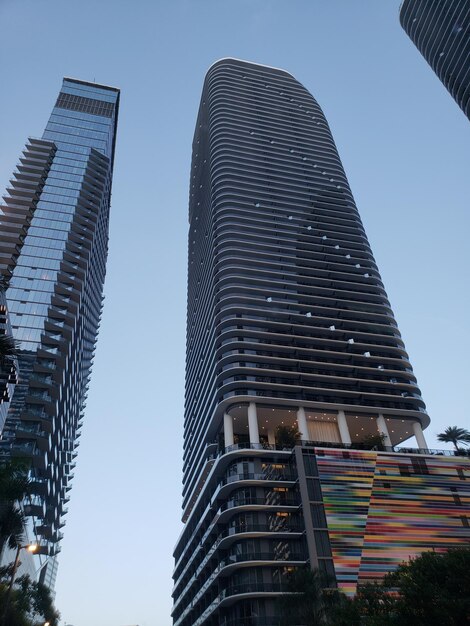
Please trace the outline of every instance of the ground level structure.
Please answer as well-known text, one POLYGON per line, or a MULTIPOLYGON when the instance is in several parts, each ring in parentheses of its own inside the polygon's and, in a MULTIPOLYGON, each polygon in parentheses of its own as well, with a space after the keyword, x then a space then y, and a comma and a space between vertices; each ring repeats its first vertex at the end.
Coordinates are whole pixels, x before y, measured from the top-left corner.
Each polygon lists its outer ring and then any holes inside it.
POLYGON ((380 450, 363 450, 360 444, 303 441, 288 449, 273 443, 240 443, 214 452, 209 474, 185 529, 187 540, 176 558, 173 618, 176 626, 277 625, 278 621, 276 601, 286 591, 289 573, 296 567, 307 565, 328 575, 335 586, 352 595, 360 584, 378 580, 401 563, 427 550, 444 551, 470 542, 470 458, 443 451, 385 447, 380 450))

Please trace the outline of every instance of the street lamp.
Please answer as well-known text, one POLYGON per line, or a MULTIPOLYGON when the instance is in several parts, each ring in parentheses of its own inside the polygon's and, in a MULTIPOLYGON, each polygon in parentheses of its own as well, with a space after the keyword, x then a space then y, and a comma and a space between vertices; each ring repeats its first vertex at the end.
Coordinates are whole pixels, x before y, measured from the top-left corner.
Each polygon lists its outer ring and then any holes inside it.
POLYGON ((19 564, 19 559, 21 550, 24 549, 31 553, 35 553, 39 547, 37 544, 28 544, 26 545, 18 545, 15 559, 9 585, 7 590, 3 615, 2 622, 2 626, 7 626, 7 622, 6 622, 11 595, 15 577, 19 564))

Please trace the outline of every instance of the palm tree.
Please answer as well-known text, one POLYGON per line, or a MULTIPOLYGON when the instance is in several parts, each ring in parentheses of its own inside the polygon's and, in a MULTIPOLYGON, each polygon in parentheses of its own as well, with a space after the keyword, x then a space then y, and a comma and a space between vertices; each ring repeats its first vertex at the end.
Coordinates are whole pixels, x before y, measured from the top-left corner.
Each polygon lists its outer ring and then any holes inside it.
POLYGON ((14 549, 23 542, 24 524, 24 514, 18 506, 18 502, 23 500, 25 496, 29 493, 29 484, 28 471, 25 465, 21 463, 8 462, 0 465, 0 559, 6 544, 10 549, 14 549))
POLYGON ((18 353, 18 347, 17 343, 14 338, 10 335, 4 334, 0 334, 0 365, 3 365, 11 363, 18 353))
POLYGON ((439 433, 437 437, 439 441, 447 443, 453 443, 456 451, 459 451, 458 443, 460 442, 464 445, 470 445, 470 431, 456 426, 450 426, 445 429, 443 433, 439 433))
MULTIPOLYGON (((54 607, 51 591, 42 583, 33 581, 28 575, 23 575, 16 579, 14 587, 12 591, 11 598, 5 617, 5 623, 9 626, 38 626, 38 624, 44 624, 44 621, 51 626, 58 626, 60 615, 54 607)), ((4 609, 8 586, 11 574, 11 567, 0 568, 0 611, 4 609)))

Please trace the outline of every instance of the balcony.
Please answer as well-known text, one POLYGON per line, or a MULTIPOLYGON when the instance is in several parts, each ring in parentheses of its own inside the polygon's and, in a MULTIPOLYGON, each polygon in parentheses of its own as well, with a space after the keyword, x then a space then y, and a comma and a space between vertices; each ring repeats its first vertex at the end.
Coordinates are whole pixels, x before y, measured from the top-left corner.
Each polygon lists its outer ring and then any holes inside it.
POLYGON ((35 442, 29 442, 21 443, 15 442, 11 444, 10 449, 11 456, 17 458, 24 458, 30 460, 34 468, 44 471, 47 466, 47 462, 46 455, 37 448, 35 442))
MULTIPOLYGON (((365 450, 380 451, 389 453, 406 454, 418 454, 440 456, 470 456, 470 449, 460 449, 459 451, 451 450, 388 446, 383 446, 371 447, 366 444, 358 442, 349 444, 337 442, 313 441, 299 440, 295 444, 307 447, 332 448, 350 450, 365 450)), ((243 450, 247 449, 254 450, 291 451, 294 447, 281 446, 269 444, 245 443, 240 443, 227 447, 218 453, 218 457, 237 450, 243 450)))
POLYGON ((227 501, 222 504, 219 509, 219 514, 225 511, 240 507, 249 507, 254 510, 258 509, 262 510, 266 507, 285 508, 297 508, 300 504, 300 500, 297 498, 282 497, 278 494, 270 493, 269 496, 273 496, 271 502, 267 497, 263 498, 253 497, 236 498, 227 501))
MULTIPOLYGON (((219 534, 199 565, 183 589, 178 595, 178 597, 174 604, 174 610, 185 595, 200 576, 202 571, 207 565, 214 554, 217 550, 225 548, 242 534, 247 534, 255 537, 261 535, 268 535, 272 533, 276 533, 276 539, 282 537, 286 538, 304 533, 304 528, 300 523, 292 522, 286 523, 284 527, 276 527, 267 524, 261 525, 239 525, 228 528, 219 534)), ((263 553, 263 558, 258 558, 260 553, 248 553, 246 554, 236 555, 220 561, 219 565, 216 569, 218 573, 222 569, 231 566, 233 570, 236 563, 261 560, 266 561, 304 561, 307 559, 302 555, 289 555, 289 558, 278 556, 271 553, 263 553)), ((174 589, 178 589, 179 580, 174 589)))
MULTIPOLYGON (((239 596, 252 597, 286 593, 287 589, 285 585, 272 583, 251 583, 249 584, 235 585, 221 591, 218 595, 205 610, 199 618, 194 622, 192 626, 199 626, 205 622, 213 612, 223 604, 231 604, 230 599, 234 596, 239 596)), ((174 623, 177 626, 180 621, 174 623)))
POLYGON ((292 472, 273 470, 268 473, 247 473, 230 475, 221 480, 217 486, 214 497, 221 498, 227 495, 227 493, 237 486, 237 483, 242 482, 247 483, 247 486, 252 484, 256 485, 258 483, 272 483, 276 484, 280 482, 294 484, 297 480, 297 476, 292 472))
POLYGON ((312 447, 338 449, 362 451, 375 451, 399 454, 415 454, 452 457, 455 456, 465 456, 470 457, 470 450, 462 449, 458 451, 452 450, 433 449, 390 446, 381 445, 372 447, 358 442, 350 444, 314 441, 302 441, 297 444, 306 447, 312 447))

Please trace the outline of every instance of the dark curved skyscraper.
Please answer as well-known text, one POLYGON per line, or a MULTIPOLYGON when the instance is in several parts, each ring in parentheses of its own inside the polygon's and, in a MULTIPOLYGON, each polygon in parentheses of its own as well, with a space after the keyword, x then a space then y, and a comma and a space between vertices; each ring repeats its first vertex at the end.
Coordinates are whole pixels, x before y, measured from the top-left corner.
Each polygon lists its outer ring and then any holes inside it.
POLYGON ((186 524, 175 551, 174 621, 177 626, 208 624, 268 624, 274 610, 273 598, 281 590, 286 573, 307 561, 334 575, 331 555, 323 529, 305 541, 306 513, 300 510, 299 465, 284 427, 298 430, 299 440, 349 446, 381 432, 388 448, 415 435, 421 448, 427 448, 421 429, 430 422, 327 122, 317 102, 301 84, 285 71, 227 58, 214 64, 207 73, 195 132, 191 165, 186 397, 184 429, 184 459, 183 518, 186 524), (253 622, 254 615, 267 621, 253 622))
POLYGON ((460 107, 466 116, 470 119, 470 2, 466 0, 403 0, 400 11, 400 21, 404 29, 460 107))

